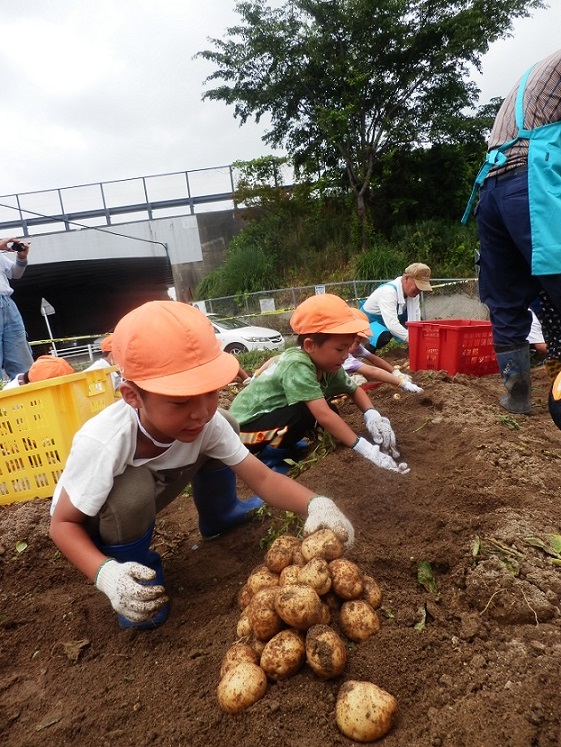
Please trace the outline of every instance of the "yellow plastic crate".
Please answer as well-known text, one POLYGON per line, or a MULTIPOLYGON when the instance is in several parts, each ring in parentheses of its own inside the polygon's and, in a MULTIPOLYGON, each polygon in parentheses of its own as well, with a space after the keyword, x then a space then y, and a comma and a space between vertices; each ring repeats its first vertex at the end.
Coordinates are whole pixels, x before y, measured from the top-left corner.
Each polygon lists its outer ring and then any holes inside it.
POLYGON ((74 435, 87 420, 116 401, 110 374, 117 369, 110 367, 73 374, 23 386, 0 393, 0 505, 33 499, 51 497, 59 477, 65 465, 74 435))

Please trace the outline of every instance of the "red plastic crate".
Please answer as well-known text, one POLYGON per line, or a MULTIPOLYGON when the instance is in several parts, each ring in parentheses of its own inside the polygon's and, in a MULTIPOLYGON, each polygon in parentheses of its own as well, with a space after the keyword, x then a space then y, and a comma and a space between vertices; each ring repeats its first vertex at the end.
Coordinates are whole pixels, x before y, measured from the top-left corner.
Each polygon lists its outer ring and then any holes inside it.
POLYGON ((409 349, 410 355, 409 366, 411 370, 443 370, 452 375, 459 373, 481 376, 499 372, 493 344, 491 323, 487 321, 459 319, 451 320, 434 320, 419 322, 407 322, 409 333, 409 349))

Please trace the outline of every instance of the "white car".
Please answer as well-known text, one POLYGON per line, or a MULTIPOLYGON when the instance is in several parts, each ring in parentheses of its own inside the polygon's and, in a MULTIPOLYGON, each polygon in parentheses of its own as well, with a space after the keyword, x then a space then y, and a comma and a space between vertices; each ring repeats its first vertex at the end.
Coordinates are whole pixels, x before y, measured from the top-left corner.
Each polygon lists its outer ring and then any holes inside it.
POLYGON ((250 325, 243 321, 236 318, 221 319, 215 314, 207 314, 224 351, 235 355, 252 350, 284 350, 285 342, 283 336, 274 329, 250 325))

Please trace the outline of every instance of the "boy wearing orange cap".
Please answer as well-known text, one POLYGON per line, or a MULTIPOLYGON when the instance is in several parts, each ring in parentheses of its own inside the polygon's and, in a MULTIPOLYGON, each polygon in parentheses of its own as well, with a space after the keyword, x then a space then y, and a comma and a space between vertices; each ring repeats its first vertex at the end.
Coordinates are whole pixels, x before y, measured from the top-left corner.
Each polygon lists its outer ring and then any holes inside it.
MULTIPOLYGON (((113 335, 109 334, 103 338, 100 344, 100 349, 102 357, 97 360, 84 370, 86 371, 102 369, 108 367, 115 366, 115 362, 112 350, 113 335)), ((111 378, 114 390, 117 391, 119 387, 121 379, 117 372, 111 373, 111 378)))
POLYGON ((285 459, 292 456, 300 440, 316 423, 340 441, 377 466, 404 474, 409 471, 405 463, 397 464, 393 458, 399 456, 390 422, 375 410, 366 392, 350 379, 342 367, 358 334, 367 335, 368 321, 345 303, 340 297, 327 293, 309 298, 297 307, 290 320, 291 327, 297 335, 298 347, 288 349, 252 381, 251 385, 237 395, 230 410, 240 424, 241 438, 246 446, 270 467, 279 471, 287 471, 285 459), (357 435, 328 403, 329 398, 346 393, 363 413, 366 426, 376 445, 357 435))
POLYGON ((8 390, 29 383, 35 383, 45 380, 75 373, 73 367, 63 358, 50 355, 41 355, 33 363, 29 370, 24 373, 19 374, 4 386, 2 391, 8 390))
POLYGON ((259 497, 240 502, 236 494, 236 475, 272 506, 307 515, 304 530, 308 534, 322 527, 332 528, 349 547, 355 535, 351 524, 329 497, 317 496, 300 484, 272 471, 247 451, 233 426, 218 409, 219 389, 229 383, 238 371, 238 362, 232 355, 222 352, 210 321, 197 308, 175 301, 153 301, 133 310, 118 323, 113 336, 113 352, 123 380, 120 388, 122 399, 89 420, 76 435, 68 459, 53 497, 50 535, 64 555, 106 594, 124 627, 150 628, 165 622, 169 609, 159 554, 149 550, 156 513, 170 503, 191 482, 202 536, 213 537, 245 520, 249 511, 263 504, 259 497))

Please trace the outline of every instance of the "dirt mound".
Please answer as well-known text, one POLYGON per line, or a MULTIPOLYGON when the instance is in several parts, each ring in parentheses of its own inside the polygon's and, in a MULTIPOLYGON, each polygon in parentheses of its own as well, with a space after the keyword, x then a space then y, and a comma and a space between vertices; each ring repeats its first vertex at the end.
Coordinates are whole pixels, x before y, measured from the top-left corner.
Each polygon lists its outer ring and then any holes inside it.
MULTIPOLYGON (((158 517, 155 545, 162 555, 172 606, 169 622, 153 632, 121 631, 105 598, 62 558, 47 536, 49 500, 4 506, 0 511, 0 744, 14 747, 82 745, 204 747, 228 743, 237 747, 318 747, 354 744, 338 732, 334 717, 335 697, 344 679, 371 680, 397 697, 400 711, 395 726, 383 742, 387 747, 551 747, 559 745, 561 675, 560 562, 561 507, 558 500, 561 436, 547 414, 547 381, 543 369, 534 369, 534 416, 510 416, 496 404, 503 388, 498 375, 479 378, 419 372, 413 378, 425 388, 422 395, 403 394, 397 400, 388 386, 369 390, 374 405, 390 418, 411 473, 403 477, 373 468, 343 446, 297 478, 315 491, 334 497, 355 525, 357 540, 350 554, 383 588, 380 632, 364 643, 349 647, 346 673, 336 681, 321 681, 306 668, 289 680, 270 685, 264 698, 243 714, 234 717, 219 711, 216 694, 221 658, 234 639, 238 614, 236 595, 253 567, 262 562, 264 550, 260 543, 275 517, 240 528, 211 543, 201 541, 190 498, 179 498, 158 517), (429 561, 437 588, 431 591, 417 579, 419 561, 429 561)), ((365 432, 354 407, 343 403, 340 414, 357 430, 365 432)))

